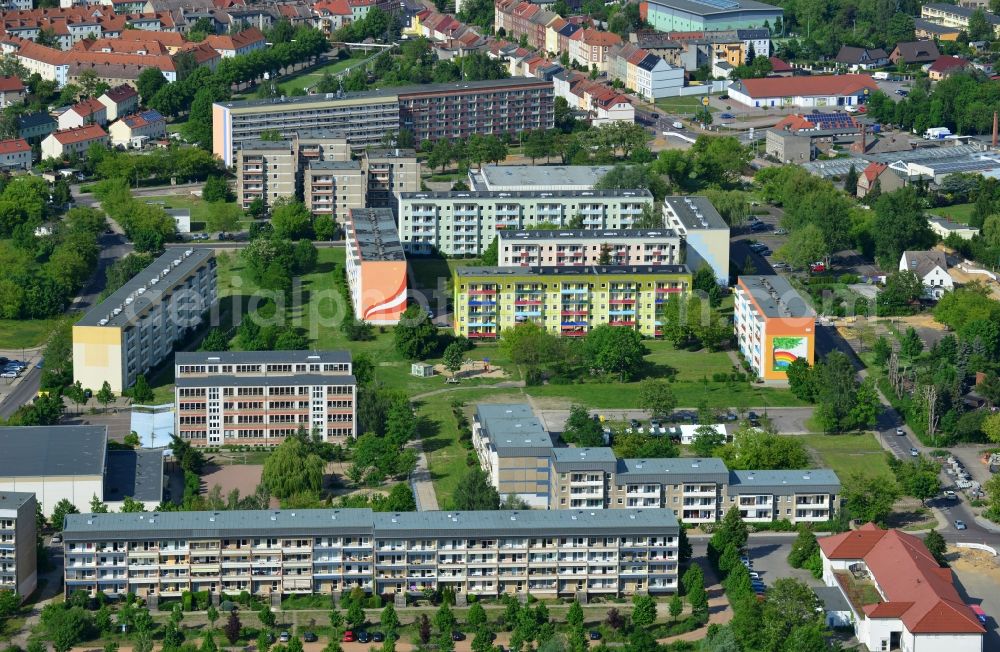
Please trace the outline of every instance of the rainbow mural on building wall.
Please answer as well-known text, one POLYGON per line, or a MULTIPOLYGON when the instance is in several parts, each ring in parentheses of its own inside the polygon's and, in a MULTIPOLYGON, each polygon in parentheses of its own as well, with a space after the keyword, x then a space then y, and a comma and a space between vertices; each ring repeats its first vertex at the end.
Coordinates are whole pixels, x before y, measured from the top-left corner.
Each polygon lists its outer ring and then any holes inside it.
POLYGON ((785 371, 790 364, 800 357, 807 358, 808 354, 808 343, 806 337, 788 336, 779 336, 771 338, 772 354, 772 371, 785 371))

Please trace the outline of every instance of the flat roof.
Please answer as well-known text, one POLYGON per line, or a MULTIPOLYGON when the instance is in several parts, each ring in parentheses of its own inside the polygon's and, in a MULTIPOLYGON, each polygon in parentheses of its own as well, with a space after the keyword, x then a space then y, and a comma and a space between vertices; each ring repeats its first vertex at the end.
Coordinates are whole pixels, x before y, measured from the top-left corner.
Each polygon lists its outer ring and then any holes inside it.
POLYGON ((203 377, 184 377, 176 379, 175 385, 179 388, 194 387, 255 386, 296 386, 319 385, 352 385, 356 384, 355 376, 348 374, 317 374, 268 375, 263 374, 246 376, 239 376, 224 374, 213 374, 203 377))
POLYGON ((281 106, 308 105, 339 100, 344 101, 371 99, 388 99, 396 101, 399 96, 408 95, 418 95, 451 91, 457 92, 468 91, 476 91, 495 88, 499 89, 522 85, 543 86, 552 86, 551 82, 536 78, 522 77, 511 77, 502 79, 401 86, 347 93, 331 93, 292 97, 286 97, 215 103, 230 109, 239 109, 272 105, 276 107, 281 106))
POLYGON ((405 261, 404 251, 398 233, 393 211, 388 208, 352 208, 347 222, 348 234, 363 261, 379 261, 384 262, 405 261))
POLYGON ((476 412, 479 422, 496 450, 505 455, 538 455, 547 456, 553 445, 552 439, 542 423, 535 415, 532 409, 527 404, 477 404, 476 412))
POLYGON ((501 241, 509 240, 518 242, 525 241, 572 240, 629 240, 675 238, 679 237, 675 231, 667 228, 661 229, 631 229, 609 230, 585 229, 548 229, 511 231, 506 229, 497 231, 501 241))
POLYGON ((850 606, 839 587, 817 586, 811 588, 819 600, 823 603, 825 611, 830 612, 847 612, 852 611, 850 606))
POLYGON ((35 494, 30 492, 20 492, 2 491, 0 494, 0 510, 16 510, 29 501, 35 498, 35 494))
POLYGON ((101 476, 105 470, 107 446, 107 427, 90 425, 55 425, 51 426, 32 426, 0 427, 0 478, 59 476, 101 476))
POLYGON ((459 267, 454 271, 458 277, 486 277, 490 276, 529 277, 563 276, 568 277, 600 275, 610 276, 636 274, 689 274, 691 270, 685 265, 604 266, 596 265, 590 266, 556 267, 459 267))
POLYGON ((389 159, 406 158, 416 158, 416 151, 411 148, 371 148, 363 151, 364 156, 368 158, 385 158, 389 159))
POLYGON ((533 190, 511 191, 445 191, 437 192, 429 191, 397 193, 401 200, 428 200, 432 199, 453 200, 542 198, 562 199, 575 198, 581 199, 592 198, 647 198, 652 199, 652 195, 648 189, 641 189, 577 190, 533 190))
POLYGON ((168 249, 150 265, 141 271, 103 301, 92 308, 75 324, 79 326, 98 326, 119 327, 130 323, 138 313, 138 307, 161 301, 164 290, 170 291, 174 285, 214 257, 214 250, 206 248, 186 249, 182 252, 176 249, 168 249), (134 296, 134 300, 126 311, 126 300, 134 296), (116 309, 121 309, 118 315, 114 314, 116 309), (104 324, 99 323, 105 319, 109 320, 104 324), (143 289, 141 297, 137 293, 143 289), (155 279, 156 284, 150 283, 155 279))
POLYGON ((351 363, 353 354, 347 350, 297 350, 295 351, 229 351, 221 352, 199 351, 187 352, 179 351, 175 353, 175 364, 181 365, 217 363, 224 364, 310 363, 324 362, 351 363))
POLYGON ((669 196, 664 198, 664 207, 669 207, 676 216, 682 227, 689 231, 703 229, 729 229, 728 225, 708 198, 703 196, 669 196))
POLYGON ((777 7, 753 0, 651 0, 651 4, 658 5, 675 9, 699 16, 706 17, 730 13, 761 12, 765 11, 782 13, 782 9, 777 7))
POLYGON ((562 471, 578 470, 582 471, 593 470, 599 470, 611 473, 615 472, 618 460, 613 451, 610 447, 594 447, 586 448, 568 447, 552 448, 551 455, 552 464, 556 471, 562 471))
POLYGON ((104 480, 104 502, 120 502, 126 497, 145 502, 162 501, 164 476, 163 465, 163 452, 159 449, 138 449, 130 451, 120 450, 112 450, 108 452, 107 469, 104 480))
POLYGON ((759 492, 784 493, 790 488, 799 488, 831 493, 839 493, 841 486, 839 478, 832 469, 812 469, 810 470, 734 470, 729 472, 729 480, 728 491, 730 495, 759 492))
POLYGON ((266 140, 255 139, 243 141, 241 145, 241 151, 245 153, 257 150, 288 150, 290 155, 293 148, 292 139, 266 140))
POLYGON ((698 480, 725 483, 728 478, 728 469, 721 458, 623 458, 618 461, 616 473, 619 479, 637 482, 649 482, 669 484, 698 480))
POLYGON ((474 175, 473 180, 486 184, 483 190, 522 187, 545 186, 566 186, 573 185, 590 188, 611 170, 613 166, 560 165, 555 166, 515 165, 483 165, 478 175, 474 175))
POLYGON ((321 161, 313 160, 308 163, 307 167, 312 170, 355 170, 360 171, 361 167, 360 162, 355 160, 347 161, 321 161))
POLYGON ((353 533, 379 538, 409 536, 502 537, 506 536, 563 535, 676 534, 678 523, 672 509, 656 509, 539 510, 442 511, 395 513, 375 513, 366 508, 353 509, 253 510, 147 513, 83 514, 66 515, 63 533, 64 541, 89 541, 96 537, 136 540, 151 537, 201 539, 278 534, 287 535, 323 536, 328 533, 353 533))
POLYGON ((767 317, 776 318, 791 318, 814 317, 815 313, 784 277, 777 275, 749 275, 738 277, 739 285, 749 291, 755 302, 767 317))

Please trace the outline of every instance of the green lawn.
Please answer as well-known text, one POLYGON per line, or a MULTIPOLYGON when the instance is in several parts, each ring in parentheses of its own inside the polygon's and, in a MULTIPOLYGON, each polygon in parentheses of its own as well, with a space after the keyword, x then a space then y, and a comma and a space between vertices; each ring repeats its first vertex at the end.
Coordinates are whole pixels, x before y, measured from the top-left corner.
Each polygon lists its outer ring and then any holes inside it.
POLYGON ((23 348, 31 348, 43 345, 50 334, 60 322, 60 318, 44 319, 0 320, 0 349, 7 349, 11 350, 23 348))
POLYGON ((935 208, 931 210, 931 214, 938 215, 963 224, 968 224, 974 211, 975 205, 972 203, 960 204, 944 207, 935 208))
POLYGON ((289 95, 292 88, 301 88, 308 89, 319 82, 325 74, 335 74, 357 63, 367 57, 369 53, 360 52, 350 58, 337 61, 332 63, 289 78, 279 84, 280 91, 289 95))
POLYGON ((144 201, 160 205, 165 209, 189 209, 191 212, 192 231, 203 230, 211 210, 209 203, 198 197, 188 194, 180 194, 176 195, 160 195, 144 198, 144 201))
MULTIPOLYGON (((668 112, 675 113, 693 113, 703 108, 702 100, 703 96, 699 95, 695 96, 683 96, 664 98, 659 99, 655 101, 655 106, 668 112)), ((709 106, 709 111, 713 113, 717 111, 716 107, 709 106)))
POLYGON ((850 474, 856 472, 888 478, 893 476, 885 460, 885 453, 875 436, 870 434, 840 435, 826 435, 818 434, 801 437, 805 444, 812 450, 818 465, 834 469, 842 481, 850 474))

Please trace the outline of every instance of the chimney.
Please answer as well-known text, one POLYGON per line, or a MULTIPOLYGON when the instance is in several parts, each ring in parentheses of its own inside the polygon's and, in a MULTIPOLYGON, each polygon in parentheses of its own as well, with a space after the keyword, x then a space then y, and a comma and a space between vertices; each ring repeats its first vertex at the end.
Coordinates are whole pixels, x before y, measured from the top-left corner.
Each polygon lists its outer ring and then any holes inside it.
POLYGON ((992 147, 997 149, 998 143, 998 112, 995 110, 993 118, 992 147))

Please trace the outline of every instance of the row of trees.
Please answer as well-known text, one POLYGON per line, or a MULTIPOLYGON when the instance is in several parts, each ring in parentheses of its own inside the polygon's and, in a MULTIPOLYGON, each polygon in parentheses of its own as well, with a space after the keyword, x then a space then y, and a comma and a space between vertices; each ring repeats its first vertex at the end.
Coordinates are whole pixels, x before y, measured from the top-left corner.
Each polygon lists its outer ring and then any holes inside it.
POLYGON ((955 133, 989 133, 992 128, 992 114, 1000 99, 1000 93, 995 84, 988 83, 976 72, 953 74, 936 84, 932 91, 927 79, 919 79, 913 86, 908 96, 897 102, 879 90, 868 99, 868 114, 878 121, 896 125, 922 133, 930 127, 948 127, 955 133))
POLYGON ((167 183, 172 180, 182 183, 205 180, 211 175, 221 174, 220 163, 210 152, 199 149, 174 145, 165 149, 158 148, 148 152, 136 153, 111 150, 97 143, 90 146, 78 164, 84 171, 98 179, 110 179, 121 180, 128 184, 151 183, 167 183))
POLYGON ((106 213, 121 226, 129 240, 133 242, 136 251, 156 253, 162 251, 165 243, 176 238, 176 222, 161 206, 148 204, 134 198, 126 180, 119 178, 105 180, 97 184, 94 191, 106 213))

